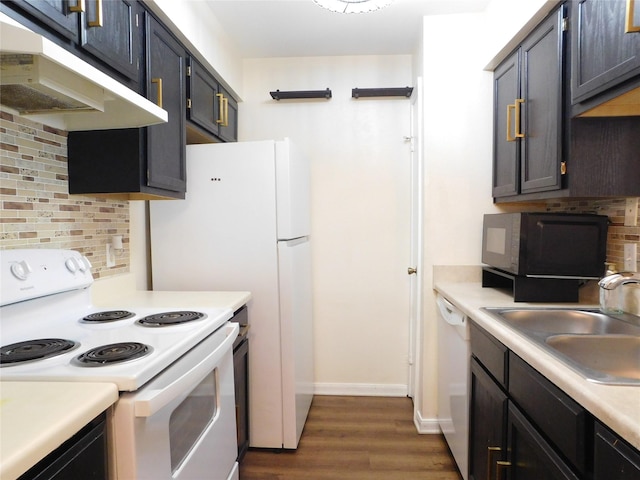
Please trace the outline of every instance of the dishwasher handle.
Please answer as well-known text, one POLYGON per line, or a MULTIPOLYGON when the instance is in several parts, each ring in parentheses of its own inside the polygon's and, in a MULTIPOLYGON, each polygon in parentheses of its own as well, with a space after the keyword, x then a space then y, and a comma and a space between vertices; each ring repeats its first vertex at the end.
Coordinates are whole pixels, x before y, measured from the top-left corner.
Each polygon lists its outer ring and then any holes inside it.
POLYGON ((440 312, 446 322, 447 323, 454 326, 466 326, 466 316, 461 312, 452 304, 441 295, 437 295, 436 300, 437 305, 440 312))

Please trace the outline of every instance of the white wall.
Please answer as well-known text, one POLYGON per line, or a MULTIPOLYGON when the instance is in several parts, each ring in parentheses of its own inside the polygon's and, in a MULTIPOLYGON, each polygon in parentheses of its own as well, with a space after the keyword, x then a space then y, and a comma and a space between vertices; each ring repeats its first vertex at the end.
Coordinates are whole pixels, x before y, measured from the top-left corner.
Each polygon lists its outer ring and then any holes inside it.
POLYGON ((351 99, 352 87, 402 87, 411 85, 411 56, 344 57, 257 59, 244 61, 244 102, 240 104, 240 140, 256 140, 288 136, 305 150, 311 160, 312 176, 312 222, 316 380, 320 392, 406 395, 408 328, 408 277, 406 273, 409 251, 409 147, 403 137, 409 134, 409 101, 405 98, 351 99), (322 90, 332 88, 332 100, 272 100, 268 92, 275 90, 322 90))
POLYGON ((415 415, 425 431, 437 428, 437 330, 435 296, 433 290, 433 267, 439 265, 481 265, 482 214, 500 211, 492 202, 491 188, 492 156, 492 72, 483 70, 491 63, 504 56, 517 46, 517 41, 557 4, 557 0, 493 0, 485 13, 435 16, 423 18, 423 42, 416 50, 413 73, 424 78, 424 183, 425 187, 424 264, 424 311, 422 345, 422 390, 415 415))
POLYGON ((242 72, 241 57, 208 6, 207 2, 196 0, 146 0, 145 2, 160 19, 175 32, 180 32, 177 37, 193 52, 199 52, 200 58, 209 68, 214 70, 232 91, 239 97, 243 97, 242 86, 242 72))
POLYGON ((424 80, 424 186, 425 190, 424 261, 424 309, 422 363, 422 395, 418 415, 428 425, 434 425, 437 412, 437 334, 432 272, 434 265, 480 265, 482 215, 493 210, 491 194, 492 74, 483 70, 487 55, 483 40, 485 18, 483 14, 468 14, 425 17, 422 52, 422 76, 424 80))

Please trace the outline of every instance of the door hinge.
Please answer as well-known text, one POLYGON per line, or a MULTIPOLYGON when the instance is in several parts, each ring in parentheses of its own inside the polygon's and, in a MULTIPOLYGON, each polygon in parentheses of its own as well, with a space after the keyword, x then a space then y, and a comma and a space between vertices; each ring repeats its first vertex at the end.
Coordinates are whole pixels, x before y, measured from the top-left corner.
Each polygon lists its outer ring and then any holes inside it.
POLYGON ((192 105, 191 99, 187 97, 186 104, 187 109, 191 109, 192 105))
POLYGON ((186 76, 189 77, 191 76, 191 66, 187 66, 186 71, 186 76))
POLYGON ((567 17, 563 17, 562 22, 562 31, 565 32, 569 30, 569 18, 567 17))
POLYGON ((567 166, 565 161, 561 162, 561 166, 560 171, 561 175, 566 175, 567 173, 567 166))

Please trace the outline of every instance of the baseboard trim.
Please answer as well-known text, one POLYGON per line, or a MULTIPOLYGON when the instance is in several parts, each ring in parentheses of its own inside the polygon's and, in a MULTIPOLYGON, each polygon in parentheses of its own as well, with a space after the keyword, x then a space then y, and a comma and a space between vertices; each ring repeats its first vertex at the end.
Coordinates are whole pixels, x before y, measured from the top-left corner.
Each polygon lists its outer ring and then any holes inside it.
POLYGON ((414 413, 414 424, 419 434, 440 434, 441 430, 437 419, 426 419, 422 417, 421 412, 416 410, 414 413))
POLYGON ((331 383, 316 383, 314 386, 314 395, 334 395, 357 396, 375 396, 404 397, 408 395, 408 386, 403 384, 397 385, 371 384, 353 384, 331 383))

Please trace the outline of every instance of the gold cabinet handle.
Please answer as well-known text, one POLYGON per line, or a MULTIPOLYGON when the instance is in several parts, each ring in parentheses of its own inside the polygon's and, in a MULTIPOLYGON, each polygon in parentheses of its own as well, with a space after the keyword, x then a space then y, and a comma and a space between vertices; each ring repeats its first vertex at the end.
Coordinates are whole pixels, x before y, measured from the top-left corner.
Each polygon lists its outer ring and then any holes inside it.
POLYGON ((102 27, 103 25, 102 0, 95 0, 96 9, 95 20, 91 21, 88 22, 88 26, 91 27, 102 27))
POLYGON ((516 106, 515 104, 510 104, 508 105, 507 106, 507 117, 506 136, 506 140, 507 142, 511 142, 515 141, 516 137, 511 134, 512 115, 511 111, 515 110, 516 106))
POLYGON ((511 462, 501 461, 497 461, 496 464, 496 480, 502 480, 504 472, 511 466, 511 462))
POLYGON ((491 477, 492 466, 494 462, 493 458, 496 453, 500 453, 502 448, 498 447, 488 447, 487 462, 487 477, 486 475, 487 480, 489 480, 493 477, 491 477))
POLYGON ((521 105, 526 101, 523 99, 515 99, 515 138, 524 138, 525 134, 521 130, 521 105))
POLYGON ((417 274, 417 269, 413 267, 408 267, 407 272, 408 275, 412 275, 417 274))
POLYGON ((223 98, 224 110, 224 121, 222 124, 222 126, 227 127, 228 125, 228 98, 226 97, 223 98))
POLYGON ((220 93, 216 93, 216 97, 218 97, 219 112, 218 117, 216 120, 216 124, 220 124, 224 123, 224 95, 220 93))
POLYGON ((76 12, 83 13, 85 10, 85 0, 77 0, 77 2, 75 6, 70 6, 69 9, 70 12, 76 12))
POLYGON ((157 105, 161 108, 163 108, 163 89, 162 78, 152 78, 151 82, 155 84, 157 84, 157 105))
POLYGON ((217 124, 224 127, 228 126, 228 99, 224 97, 224 95, 220 93, 216 94, 218 98, 219 104, 219 113, 218 118, 216 121, 217 124))
POLYGON ((640 32, 640 25, 634 25, 634 18, 635 2, 638 0, 627 0, 626 13, 626 24, 625 33, 631 33, 640 32))

